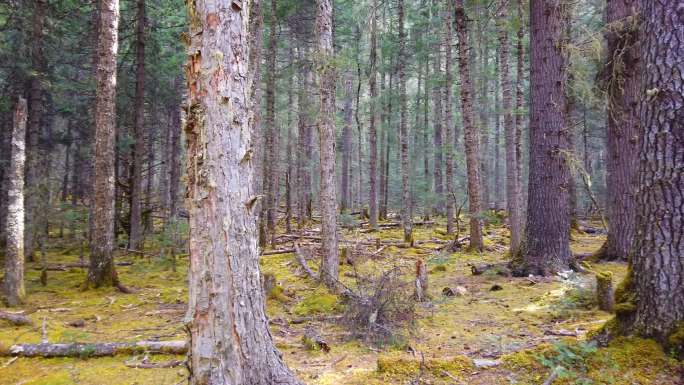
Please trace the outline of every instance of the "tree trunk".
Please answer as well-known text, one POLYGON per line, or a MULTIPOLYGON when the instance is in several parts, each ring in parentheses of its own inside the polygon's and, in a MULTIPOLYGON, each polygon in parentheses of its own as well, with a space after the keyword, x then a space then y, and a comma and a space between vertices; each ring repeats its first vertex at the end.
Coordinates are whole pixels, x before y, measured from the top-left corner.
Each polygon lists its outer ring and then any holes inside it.
POLYGON ((45 155, 42 150, 40 140, 42 133, 42 123, 44 111, 44 92, 43 85, 45 81, 45 74, 44 35, 46 0, 33 0, 34 6, 32 12, 32 25, 30 46, 31 64, 31 73, 29 87, 27 134, 26 158, 26 209, 24 213, 25 217, 24 238, 24 253, 28 261, 34 261, 34 252, 38 235, 42 228, 42 222, 45 216, 39 209, 42 200, 48 199, 45 193, 46 171, 41 168, 42 157, 45 155))
POLYGON ((255 106, 250 101, 250 78, 237 75, 249 73, 247 54, 247 3, 233 1, 230 7, 217 0, 197 0, 188 4, 191 42, 188 51, 187 77, 188 83, 188 99, 186 124, 188 189, 185 202, 189 212, 190 242, 189 301, 186 319, 190 340, 189 354, 190 384, 300 384, 287 368, 273 343, 268 327, 259 271, 256 222, 253 211, 256 198, 254 194, 254 161, 249 110, 255 106))
POLYGON ((422 143, 423 169, 423 179, 424 187, 423 194, 424 198, 423 213, 423 220, 428 221, 430 217, 432 209, 432 200, 430 199, 431 189, 430 169, 429 160, 430 155, 429 146, 429 97, 430 87, 428 86, 429 82, 429 61, 430 57, 428 53, 425 58, 424 69, 424 73, 425 85, 424 83, 423 114, 422 143))
POLYGON ((566 94, 565 90, 566 78, 566 48, 564 44, 563 5, 561 0, 547 1, 532 0, 530 4, 531 45, 531 80, 530 155, 530 166, 527 221, 525 237, 518 256, 513 260, 513 270, 516 275, 549 275, 569 268, 571 256, 569 245, 569 235, 570 227, 568 186, 570 175, 567 157, 569 143, 565 116, 566 94))
POLYGON ((321 245, 323 256, 321 262, 321 278, 329 288, 335 289, 337 285, 339 263, 338 252, 338 244, 336 228, 337 224, 337 201, 335 167, 335 88, 336 72, 333 62, 333 42, 332 38, 333 20, 332 0, 317 0, 316 27, 317 57, 318 61, 317 66, 319 73, 320 112, 318 126, 320 145, 320 193, 321 229, 322 241, 321 245))
POLYGON ((407 103, 406 80, 406 35, 404 25, 404 0, 398 0, 397 8, 398 18, 399 51, 398 66, 399 85, 400 91, 399 99, 400 107, 400 123, 399 128, 402 187, 402 201, 401 214, 404 242, 409 244, 413 244, 411 203, 410 182, 410 175, 409 150, 407 120, 407 103))
POLYGON ((14 110, 13 124, 11 136, 10 155, 10 160, 7 178, 7 191, 8 195, 6 225, 5 270, 3 285, 3 295, 8 306, 17 306, 23 303, 25 295, 24 278, 24 187, 25 143, 27 119, 27 104, 25 98, 19 97, 14 110))
POLYGON ((489 116, 490 113, 488 95, 488 87, 489 83, 488 76, 489 48, 488 43, 486 26, 488 23, 488 9, 481 5, 480 10, 482 13, 478 22, 479 64, 479 72, 480 76, 479 83, 479 106, 478 110, 479 114, 478 124, 479 132, 479 145, 478 149, 479 167, 480 172, 479 176, 481 187, 481 204, 484 211, 488 210, 491 206, 491 198, 489 186, 490 169, 489 116))
POLYGON ((91 205, 91 217, 93 222, 90 247, 90 262, 86 286, 118 286, 118 280, 114 264, 115 235, 114 231, 115 215, 114 207, 115 203, 115 154, 116 118, 115 111, 117 40, 119 16, 119 0, 101 0, 99 5, 98 40, 98 54, 96 80, 95 119, 95 155, 93 198, 91 205))
POLYGON ((144 128, 145 104, 145 0, 137 0, 136 58, 136 83, 134 101, 134 138, 135 142, 132 156, 133 168, 130 189, 130 214, 129 249, 140 250, 144 242, 143 235, 142 212, 142 197, 143 171, 145 156, 145 132, 144 128))
POLYGON ((505 16, 507 12, 505 5, 508 1, 502 0, 498 17, 499 51, 499 60, 502 91, 502 102, 504 118, 505 151, 506 161, 506 193, 507 209, 509 217, 510 240, 509 251, 510 255, 516 255, 519 249, 521 240, 521 215, 520 206, 518 202, 518 192, 520 188, 518 184, 517 166, 519 161, 516 150, 516 129, 515 122, 512 115, 512 94, 508 60, 509 58, 509 52, 508 27, 505 23, 505 16))
MULTIPOLYGON (((505 191, 501 188, 502 184, 502 170, 501 147, 501 121, 502 99, 500 90, 501 86, 500 79, 495 76, 495 111, 496 109, 495 117, 494 162, 494 186, 496 186, 495 201, 495 207, 496 211, 505 209, 505 191)), ((501 68, 499 57, 497 54, 496 59, 496 67, 497 74, 500 74, 501 68)))
MULTIPOLYGON (((259 194, 262 190, 263 157, 264 153, 264 143, 261 125, 261 70, 263 39, 263 15, 261 7, 261 0, 249 0, 249 56, 250 80, 249 89, 252 96, 250 101, 252 105, 249 111, 250 129, 252 132, 252 157, 254 164, 254 193, 259 194)), ((257 219, 260 212, 258 209, 261 205, 258 201, 255 212, 257 219)))
POLYGON ((681 76, 684 71, 684 31, 681 27, 682 6, 680 1, 674 0, 665 1, 643 2, 640 57, 644 60, 643 84, 640 105, 640 119, 643 129, 640 139, 635 240, 631 262, 631 274, 622 285, 622 293, 616 292, 616 312, 624 332, 654 338, 676 353, 683 354, 682 326, 684 319, 684 245, 681 240, 684 229, 684 213, 681 203, 684 199, 684 179, 681 174, 684 161, 684 142, 681 135, 684 130, 682 115, 684 108, 684 82, 681 76))
POLYGON ((472 99, 474 94, 469 69, 468 54, 469 50, 467 20, 464 7, 463 0, 457 0, 455 13, 458 36, 459 64, 461 83, 461 102, 466 158, 470 221, 470 249, 477 250, 482 250, 483 245, 482 232, 481 209, 478 152, 478 139, 476 127, 473 123, 473 112, 472 99))
MULTIPOLYGON (((638 106, 641 97, 642 65, 639 48, 639 25, 637 1, 609 1, 605 9, 606 31, 604 35, 606 42, 605 70, 601 79, 608 97, 607 126, 607 157, 606 172, 608 233, 606 242, 596 255, 602 260, 628 260, 635 233, 635 217, 636 213, 635 200, 638 164, 638 139, 641 135, 638 106)), ((588 154, 585 148, 585 159, 588 154)))
POLYGON ((298 73, 299 90, 297 99, 298 121, 298 139, 297 164, 298 228, 303 228, 310 218, 311 194, 311 174, 310 170, 311 150, 311 129, 309 119, 309 100, 308 96, 310 91, 310 71, 307 63, 304 63, 304 54, 300 47, 298 54, 300 65, 300 69, 298 73))
MULTIPOLYGON (((433 193, 435 197, 434 208, 434 213, 438 215, 444 214, 444 203, 443 199, 444 195, 442 167, 443 159, 442 105, 442 81, 441 76, 442 72, 441 67, 441 48, 438 39, 434 46, 433 50, 435 57, 433 64, 433 110, 433 127, 434 131, 433 136, 434 153, 433 170, 433 193)), ((433 0, 433 9, 437 4, 437 0, 433 0)), ((437 20, 437 15, 432 15, 437 20)))
POLYGON ((265 198, 260 225, 264 225, 263 221, 265 220, 266 230, 266 239, 272 246, 275 237, 277 192, 278 185, 276 182, 278 171, 278 159, 277 140, 278 130, 276 126, 275 105, 276 81, 277 31, 277 0, 271 0, 270 25, 270 30, 266 63, 266 130, 264 140, 264 155, 263 186, 265 198))
POLYGON ((173 111, 171 129, 172 129, 170 147, 171 145, 171 154, 169 169, 170 169, 169 178, 170 187, 169 188, 169 214, 171 218, 175 218, 177 213, 178 195, 180 186, 181 168, 181 160, 180 156, 181 149, 181 145, 180 141, 181 137, 182 122, 181 115, 181 109, 177 105, 173 111))
POLYGON ((452 54, 453 36, 452 28, 453 0, 445 0, 446 6, 443 19, 445 55, 445 75, 444 98, 444 124, 446 132, 446 184, 444 200, 446 204, 447 228, 447 234, 453 234, 454 228, 454 209, 455 203, 453 198, 454 194, 454 154, 455 148, 451 146, 454 142, 455 132, 452 109, 452 85, 453 81, 452 66, 452 54))
POLYGON ((516 201, 520 211, 520 232, 522 233, 525 227, 524 219, 525 207, 525 201, 523 198, 523 181, 522 177, 523 163, 522 140, 522 132, 525 116, 523 109, 525 105, 524 94, 524 77, 525 55, 523 42, 524 36, 525 20, 523 12, 523 0, 518 0, 517 6, 518 22, 519 25, 517 33, 516 48, 517 60, 516 69, 517 73, 516 80, 516 105, 515 128, 516 167, 517 171, 516 182, 517 186, 516 201))
POLYGON ((370 121, 369 126, 369 220, 371 228, 377 230, 378 214, 378 197, 377 174, 377 102, 377 70, 376 66, 377 60, 377 10, 378 4, 377 0, 373 0, 373 8, 371 18, 371 38, 370 57, 369 80, 369 91, 370 95, 369 108, 370 121))
MULTIPOLYGON (((294 99, 293 95, 294 91, 293 82, 294 84, 294 76, 290 76, 288 80, 287 90, 288 94, 288 106, 290 106, 287 111, 287 129, 286 133, 287 137, 286 152, 286 159, 287 169, 285 183, 285 201, 286 210, 285 225, 287 234, 292 232, 291 226, 293 209, 293 183, 292 179, 294 175, 295 168, 293 155, 295 138, 292 128, 292 114, 294 99)), ((291 68, 295 66, 294 49, 290 46, 289 55, 289 63, 291 68)))
POLYGON ((345 91, 344 114, 344 124, 342 132, 342 147, 341 156, 342 160, 341 171, 341 185, 340 212, 344 212, 350 208, 350 179, 352 147, 352 128, 353 110, 352 106, 353 102, 353 80, 351 72, 348 72, 345 77, 345 91))

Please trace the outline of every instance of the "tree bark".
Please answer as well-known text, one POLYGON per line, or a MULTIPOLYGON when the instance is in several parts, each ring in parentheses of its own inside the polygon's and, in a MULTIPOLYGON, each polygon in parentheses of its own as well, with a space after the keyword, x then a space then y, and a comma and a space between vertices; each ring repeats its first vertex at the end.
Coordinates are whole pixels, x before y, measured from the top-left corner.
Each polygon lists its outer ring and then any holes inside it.
POLYGON ((10 147, 10 160, 7 178, 7 193, 8 200, 7 204, 6 229, 5 264, 5 271, 3 283, 3 295, 8 306, 17 306, 23 303, 25 295, 24 276, 24 169, 26 157, 26 148, 25 143, 27 119, 27 101, 20 96, 15 105, 10 147))
POLYGON ((602 260, 627 260, 635 236, 635 219, 636 213, 635 200, 638 164, 638 139, 641 135, 638 107, 641 95, 642 60, 640 56, 639 37, 640 22, 637 13, 640 9, 637 1, 633 0, 608 1, 605 10, 606 31, 604 35, 606 46, 605 69, 600 79, 607 95, 607 142, 606 187, 608 231, 606 242, 596 255, 602 260))
POLYGON ((369 130, 369 217, 370 227, 376 231, 378 228, 378 196, 377 173, 377 100, 377 46, 377 14, 378 0, 373 0, 372 4, 373 8, 371 18, 371 37, 369 79, 369 91, 370 95, 369 112, 370 117, 369 130))
POLYGON ((352 128, 353 110, 352 106, 353 102, 353 80, 351 72, 348 72, 345 77, 345 90, 344 113, 344 125, 342 131, 342 147, 341 156, 342 160, 341 171, 341 183, 340 212, 344 212, 350 208, 350 184, 352 145, 352 128))
POLYGON ((190 384, 299 384, 287 367, 275 347, 268 329, 258 261, 257 230, 254 212, 256 203, 254 176, 255 168, 249 110, 255 106, 250 100, 250 87, 249 70, 247 41, 248 33, 247 25, 248 3, 234 1, 228 6, 218 0, 197 0, 188 4, 191 38, 186 69, 188 84, 187 118, 185 128, 188 160, 186 206, 189 212, 190 241, 189 300, 186 322, 190 338, 189 348, 190 384))
POLYGON ((519 191, 517 170, 519 159, 517 159, 516 144, 516 129, 512 114, 512 94, 508 60, 509 58, 509 52, 508 27, 505 23, 506 8, 507 0, 502 0, 500 4, 500 8, 497 20, 498 25, 499 43, 499 60, 502 91, 502 102, 504 118, 505 147, 506 165, 506 193, 507 209, 509 217, 510 240, 509 249, 510 255, 516 255, 519 249, 521 240, 521 215, 520 206, 518 203, 518 189, 519 191))
POLYGON ((95 155, 93 198, 91 206, 92 230, 90 248, 90 262, 86 286, 119 286, 114 263, 115 235, 114 231, 115 215, 114 207, 115 203, 115 154, 116 118, 115 111, 116 81, 116 62, 118 47, 119 0, 101 0, 99 4, 98 39, 98 54, 96 80, 95 119, 95 155))
POLYGON ((298 139, 297 164, 298 220, 298 226, 301 230, 310 219, 311 205, 311 129, 309 119, 309 98, 311 73, 307 63, 304 63, 304 54, 300 48, 298 53, 300 63, 298 75, 299 90, 297 99, 298 121, 298 139))
POLYGON ((454 228, 454 211, 455 205, 454 198, 454 154, 455 148, 452 146, 454 142, 455 132, 452 109, 452 85, 453 81, 452 66, 452 54, 453 36, 452 28, 453 0, 445 0, 445 10, 443 20, 445 56, 444 116, 444 124, 446 132, 446 163, 445 167, 446 175, 446 183, 444 200, 446 204, 447 228, 447 234, 453 234, 454 228))
POLYGON ((338 243, 336 230, 337 222, 337 201, 335 167, 335 88, 336 72, 333 61, 333 42, 332 38, 333 20, 332 0, 317 0, 316 27, 317 57, 318 61, 320 109, 318 126, 320 145, 320 194, 321 228, 322 242, 321 246, 323 255, 321 262, 321 280, 331 289, 336 289, 339 270, 338 243))
POLYGON ((407 119, 406 65, 406 36, 404 24, 404 0, 398 0, 397 6, 398 20, 399 49, 398 68, 399 83, 400 93, 399 97, 400 109, 400 120, 399 129, 402 187, 402 201, 401 214, 404 243, 413 244, 411 199, 410 186, 410 174, 409 151, 407 119))
POLYGON ((45 155, 41 147, 40 138, 42 134, 42 123, 44 111, 44 92, 43 85, 45 81, 44 33, 46 0, 33 0, 31 39, 29 51, 31 56, 31 66, 32 72, 29 82, 27 136, 26 157, 26 206, 24 224, 24 251, 27 261, 33 261, 35 248, 39 232, 42 231, 45 214, 40 212, 39 208, 42 200, 46 200, 45 188, 46 170, 41 169, 42 157, 45 155))
POLYGON ((144 242, 143 235, 142 213, 143 175, 144 162, 145 158, 145 126, 144 128, 145 107, 145 0, 137 0, 137 9, 136 48, 136 81, 134 101, 134 138, 135 142, 132 156, 133 167, 132 176, 130 184, 130 213, 129 248, 139 250, 144 242))
POLYGON ((261 217, 262 225, 264 220, 266 225, 266 240, 272 244, 275 237, 277 193, 278 184, 276 183, 278 171, 278 159, 277 140, 278 130, 276 126, 275 105, 276 81, 277 31, 277 0, 271 0, 271 8, 269 24, 270 30, 266 63, 266 130, 264 140, 264 156, 263 185, 265 200, 261 217))
POLYGON ((561 0, 546 1, 532 0, 530 4, 531 48, 531 71, 530 166, 527 221, 525 237, 518 256, 513 261, 513 270, 516 275, 550 275, 569 268, 571 256, 569 245, 570 224, 568 187, 570 176, 567 157, 569 142, 565 116, 566 96, 566 49, 564 35, 563 11, 564 7, 561 0))
POLYGON ((472 99, 474 94, 470 74, 468 58, 469 49, 467 19, 464 7, 463 0, 456 0, 456 22, 459 39, 458 43, 460 76, 461 82, 461 104, 466 154, 467 178, 469 201, 470 225, 470 249, 479 250, 483 249, 480 190, 478 152, 478 139, 477 130, 473 122, 473 112, 472 99))
POLYGON ((684 317, 684 245, 680 239, 684 231, 684 179, 681 174, 684 161, 684 142, 681 137, 684 130, 684 81, 681 76, 684 71, 684 31, 682 27, 682 6, 680 1, 674 0, 663 1, 643 2, 640 57, 644 62, 643 81, 640 104, 640 119, 643 129, 639 142, 639 159, 635 242, 631 262, 631 274, 622 285, 622 293, 616 293, 616 308, 618 319, 624 331, 656 339, 678 354, 683 354, 682 324, 684 317))
POLYGON ((517 57, 516 70, 516 101, 515 134, 516 162, 517 175, 516 182, 517 186, 516 201, 520 211, 520 231, 523 232, 525 227, 524 219, 525 207, 525 201, 523 198, 523 181, 522 177, 523 165, 522 138, 522 132, 525 116, 523 110, 525 105, 524 94, 524 77, 525 55, 523 42, 524 36, 525 20, 523 10, 523 0, 518 0, 517 5, 518 24, 517 37, 516 42, 517 46, 516 53, 517 57))
MULTIPOLYGON (((435 56, 433 64, 433 125, 433 143, 434 147, 433 174, 433 193, 436 198, 434 204, 434 213, 438 215, 444 214, 445 208, 443 199, 444 195, 442 167, 443 157, 442 106, 442 89, 441 50, 440 43, 436 42, 433 49, 435 56)), ((437 0, 433 0, 433 9, 437 4, 437 0)), ((437 19, 438 12, 435 12, 434 18, 437 19)))

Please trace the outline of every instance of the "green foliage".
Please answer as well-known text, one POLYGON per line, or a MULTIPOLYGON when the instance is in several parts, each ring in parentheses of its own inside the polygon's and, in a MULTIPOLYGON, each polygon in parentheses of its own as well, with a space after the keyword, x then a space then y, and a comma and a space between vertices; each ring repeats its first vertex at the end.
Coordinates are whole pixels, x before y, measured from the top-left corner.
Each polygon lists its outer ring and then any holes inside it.
POLYGON ((299 316, 306 316, 320 314, 330 314, 340 309, 339 297, 329 293, 326 289, 321 287, 312 292, 306 296, 292 308, 293 313, 299 316))
POLYGON ((570 378, 574 380, 576 385, 587 385, 594 383, 590 380, 581 377, 588 371, 587 360, 589 355, 597 351, 596 343, 592 342, 584 342, 577 344, 569 344, 562 342, 557 342, 553 344, 553 354, 549 356, 538 355, 538 360, 546 367, 552 370, 558 370, 560 378, 570 378))

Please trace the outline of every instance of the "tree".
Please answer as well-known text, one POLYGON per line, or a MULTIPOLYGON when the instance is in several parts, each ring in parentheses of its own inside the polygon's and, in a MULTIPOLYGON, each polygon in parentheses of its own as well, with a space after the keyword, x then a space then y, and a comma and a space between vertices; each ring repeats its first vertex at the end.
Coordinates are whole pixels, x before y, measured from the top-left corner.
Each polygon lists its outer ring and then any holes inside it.
POLYGON ((115 100, 116 88, 116 64, 118 44, 119 0, 101 0, 99 4, 96 86, 95 107, 95 151, 93 201, 91 205, 92 230, 90 248, 90 260, 86 286, 120 286, 114 264, 115 235, 114 231, 115 215, 114 207, 115 203, 114 185, 115 175, 115 158, 114 154, 116 130, 115 100))
POLYGON ((499 33, 499 59, 502 94, 502 100, 504 119, 505 153, 506 161, 506 185, 507 209, 509 217, 510 239, 509 253, 514 256, 517 252, 520 244, 521 236, 521 212, 518 200, 519 181, 517 177, 517 168, 518 162, 516 150, 516 129, 512 114, 512 94, 508 60, 509 58, 509 52, 508 27, 505 22, 505 17, 508 0, 501 0, 497 21, 499 33))
MULTIPOLYGON (((434 44, 433 51, 435 55, 433 62, 433 77, 437 77, 433 85, 433 137, 434 154, 433 167, 433 190, 437 198, 434 207, 435 214, 444 214, 444 209, 443 198, 444 194, 442 166, 443 160, 443 146, 442 115, 443 111, 442 104, 442 91, 443 93, 441 78, 441 51, 440 42, 434 44)), ((438 18, 436 9, 433 16, 435 28, 439 28, 437 25, 438 18)), ((433 0, 433 9, 437 8, 437 0, 433 0)))
POLYGON ((684 144, 681 135, 684 130, 684 122, 681 118, 684 107, 684 86, 681 75, 684 71, 684 62, 680 59, 684 53, 684 31, 681 27, 681 2, 674 0, 643 2, 640 56, 644 62, 643 83, 640 104, 640 119, 643 130, 640 136, 639 147, 638 187, 636 197, 636 228, 630 272, 620 290, 616 291, 616 310, 618 324, 622 332, 654 338, 679 354, 684 353, 684 342, 682 338, 682 327, 684 320, 684 246, 680 237, 684 232, 684 213, 681 203, 684 199, 684 180, 682 170, 684 159, 684 144))
POLYGON ((13 123, 11 137, 9 174, 7 176, 8 185, 7 190, 8 195, 6 225, 5 272, 3 283, 3 293, 7 305, 14 306, 22 304, 25 296, 24 279, 24 177, 25 155, 25 141, 27 118, 27 104, 25 98, 19 97, 14 110, 13 123))
POLYGON ((569 242, 570 222, 568 184, 571 176, 567 160, 569 141, 565 115, 566 53, 563 17, 564 7, 561 0, 547 1, 531 0, 530 5, 531 14, 530 18, 531 38, 530 42, 531 78, 530 149, 527 224, 525 235, 519 254, 513 261, 514 272, 519 275, 549 275, 569 268, 571 257, 569 242))
MULTIPOLYGON (((261 0, 250 0, 249 3, 249 44, 250 92, 252 96, 251 101, 253 107, 249 110, 250 128, 252 132, 252 146, 254 165, 254 175, 255 193, 261 192, 262 185, 263 161, 263 136, 261 126, 261 69, 263 38, 262 34, 263 28, 263 15, 261 7, 261 0)), ((259 210, 255 210, 255 214, 259 215, 259 210)))
POLYGON ((277 140, 278 130, 276 126, 275 107, 276 77, 277 36, 277 0, 271 0, 270 25, 270 31, 266 61, 267 67, 266 90, 266 131, 264 139, 265 150, 264 157, 263 186, 265 197, 264 211, 262 215, 262 225, 265 218, 267 230, 267 237, 269 242, 273 244, 275 237, 277 196, 278 158, 277 140))
POLYGON ((341 156, 342 160, 341 171, 341 184, 340 211, 345 212, 350 208, 351 196, 351 190, 352 186, 350 186, 351 170, 352 144, 352 130, 353 110, 352 106, 353 102, 353 80, 352 73, 348 72, 345 77, 344 119, 344 123, 342 131, 342 145, 341 156))
POLYGON ((320 108, 318 126, 320 145, 320 190, 321 232, 322 240, 321 245, 323 256, 321 263, 321 278, 331 290, 336 288, 339 271, 339 264, 337 230, 337 201, 335 167, 335 89, 336 72, 333 61, 333 48, 332 39, 333 19, 332 0, 317 0, 316 27, 317 58, 318 62, 320 108))
POLYGON ((377 9, 378 5, 377 0, 373 0, 372 6, 371 23, 371 38, 370 57, 369 80, 370 105, 369 106, 370 121, 369 128, 369 195, 369 220, 371 228, 377 230, 378 212, 378 197, 377 174, 377 104, 377 9))
POLYGON ((403 0, 398 0, 397 6, 398 20, 399 49, 398 58, 398 70, 400 94, 399 96, 400 110, 399 136, 400 140, 401 174, 402 182, 402 201, 401 214, 404 242, 409 244, 413 244, 411 203, 410 182, 410 172, 407 121, 407 103, 406 80, 406 35, 404 25, 404 4, 403 0))
POLYGON ((259 272, 256 222, 253 212, 256 199, 254 192, 254 163, 252 157, 250 115, 250 79, 237 74, 248 73, 247 22, 247 8, 237 1, 225 8, 220 0, 198 0, 188 4, 191 37, 187 64, 188 96, 185 132, 187 136, 188 189, 186 203, 189 212, 190 240, 189 297, 187 325, 190 336, 189 361, 191 369, 190 384, 300 384, 283 362, 273 343, 268 327, 259 272))
POLYGON ((445 199, 446 205, 447 227, 447 233, 452 235, 454 224, 454 154, 455 148, 453 148, 455 132, 452 109, 452 84, 453 80, 452 65, 452 44, 453 46, 452 27, 453 1, 445 0, 446 6, 443 20, 444 28, 445 66, 444 108, 444 118, 446 134, 446 163, 445 167, 446 177, 445 199))
POLYGON ((641 78, 643 70, 639 49, 639 7, 637 1, 611 1, 606 3, 605 12, 606 25, 604 34, 606 45, 605 67, 599 79, 605 90, 608 104, 607 119, 607 139, 606 148, 608 153, 606 165, 607 209, 607 219, 609 224, 607 240, 597 254, 600 259, 611 260, 627 260, 635 236, 635 219, 636 213, 635 200, 638 164, 638 139, 641 135, 638 106, 641 95, 641 78))
POLYGON ((469 200, 470 226, 470 248, 476 250, 482 250, 483 245, 481 215, 481 209, 478 152, 478 138, 475 126, 473 122, 473 87, 470 76, 468 55, 469 49, 467 19, 464 7, 463 0, 456 0, 455 14, 458 34, 459 68, 461 83, 461 104, 466 156, 468 194, 469 200))
POLYGON ((142 201, 142 196, 143 172, 145 156, 145 118, 145 23, 145 0, 137 0, 137 5, 136 52, 136 73, 134 105, 134 136, 135 142, 133 152, 133 168, 130 186, 130 216, 129 249, 140 250, 143 244, 142 201))

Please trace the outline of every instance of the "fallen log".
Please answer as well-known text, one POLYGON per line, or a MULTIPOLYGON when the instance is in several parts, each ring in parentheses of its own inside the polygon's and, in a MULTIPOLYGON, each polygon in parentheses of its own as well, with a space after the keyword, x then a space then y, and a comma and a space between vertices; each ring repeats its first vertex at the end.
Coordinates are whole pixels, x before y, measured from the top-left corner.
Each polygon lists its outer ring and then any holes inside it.
POLYGON ((147 369, 169 368, 173 368, 181 365, 185 362, 177 360, 173 360, 164 362, 151 362, 143 360, 142 362, 125 362, 125 365, 130 368, 147 369))
POLYGON ((495 264, 488 264, 470 265, 471 271, 473 275, 481 275, 490 270, 494 271, 494 274, 507 277, 511 276, 511 272, 508 267, 507 263, 497 263, 495 264))
POLYGON ((294 247, 290 249, 277 249, 265 251, 261 252, 261 255, 264 256, 281 254, 294 253, 295 251, 294 247))
POLYGON ((32 324, 32 321, 27 317, 21 314, 9 313, 0 311, 0 320, 3 320, 17 326, 28 325, 32 324))
MULTIPOLYGON (((44 266, 46 267, 40 266, 33 266, 33 270, 43 271, 41 270, 54 271, 66 271, 75 268, 88 268, 88 263, 82 263, 78 262, 76 263, 56 264, 50 265, 44 266)), ((123 261, 121 262, 116 262, 115 265, 118 266, 129 266, 133 265, 133 262, 123 261)))
POLYGON ((119 354, 150 353, 161 354, 171 354, 178 355, 187 353, 187 345, 186 341, 139 341, 137 342, 88 343, 59 343, 21 344, 12 345, 8 350, 0 349, 0 355, 9 356, 32 357, 41 357, 45 358, 56 357, 94 357, 113 356, 119 354))

